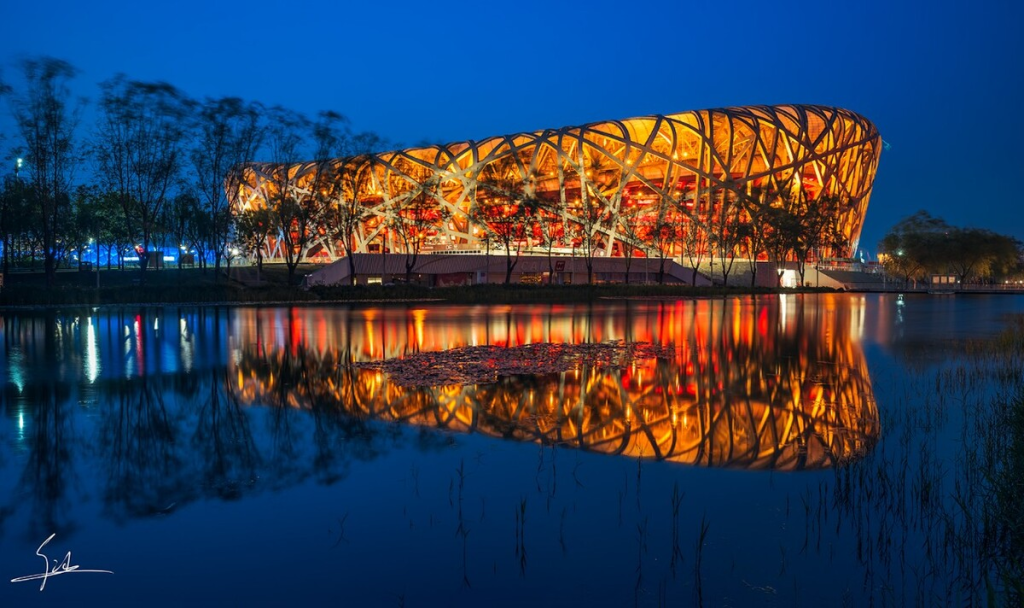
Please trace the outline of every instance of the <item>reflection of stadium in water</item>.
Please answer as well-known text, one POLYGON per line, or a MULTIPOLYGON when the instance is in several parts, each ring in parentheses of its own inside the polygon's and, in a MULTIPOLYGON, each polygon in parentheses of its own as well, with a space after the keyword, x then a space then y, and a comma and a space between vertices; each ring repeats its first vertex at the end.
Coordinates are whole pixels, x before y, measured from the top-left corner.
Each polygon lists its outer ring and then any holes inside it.
POLYGON ((850 300, 841 305, 825 296, 804 307, 800 297, 785 296, 757 300, 636 302, 602 305, 463 308, 437 307, 327 311, 322 309, 238 310, 234 321, 235 355, 229 359, 229 391, 243 404, 339 410, 361 418, 394 421, 602 452, 712 466, 789 469, 826 467, 863 456, 879 436, 880 427, 865 360, 857 338, 863 305, 850 300), (585 365, 557 374, 503 377, 493 384, 406 388, 389 381, 381 371, 356 368, 352 363, 485 344, 515 347, 527 344, 603 342, 613 340, 654 343, 671 347, 674 357, 636 360, 623 369, 599 369, 585 365))

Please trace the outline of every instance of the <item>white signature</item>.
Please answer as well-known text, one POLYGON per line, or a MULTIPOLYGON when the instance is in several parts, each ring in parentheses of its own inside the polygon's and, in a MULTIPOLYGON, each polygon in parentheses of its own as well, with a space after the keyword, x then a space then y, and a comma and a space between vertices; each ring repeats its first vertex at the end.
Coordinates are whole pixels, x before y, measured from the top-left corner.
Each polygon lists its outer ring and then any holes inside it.
POLYGON ((108 573, 113 574, 113 572, 108 570, 92 569, 81 569, 80 566, 71 564, 71 551, 68 551, 63 560, 60 562, 53 560, 54 569, 50 570, 50 559, 40 551, 57 535, 53 533, 37 548, 35 554, 44 560, 44 572, 40 574, 35 574, 18 577, 10 580, 13 583, 24 582, 42 579, 40 591, 44 590, 48 578, 69 573, 108 573))

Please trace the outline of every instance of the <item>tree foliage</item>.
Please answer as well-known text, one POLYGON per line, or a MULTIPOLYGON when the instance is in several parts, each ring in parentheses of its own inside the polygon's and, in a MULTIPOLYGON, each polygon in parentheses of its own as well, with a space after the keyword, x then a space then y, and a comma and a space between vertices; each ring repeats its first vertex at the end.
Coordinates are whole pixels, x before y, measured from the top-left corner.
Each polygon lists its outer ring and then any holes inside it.
POLYGON ((170 84, 133 81, 121 74, 102 84, 101 117, 96 135, 94 151, 98 164, 100 181, 118 196, 129 232, 138 235, 141 240, 140 267, 144 273, 148 265, 148 254, 155 232, 160 229, 159 222, 163 205, 172 195, 185 159, 183 145, 192 102, 170 84))
POLYGON ((906 282, 925 280, 930 274, 955 274, 961 283, 997 280, 1018 270, 1022 260, 1022 243, 1015 238, 984 229, 955 227, 923 210, 899 221, 879 242, 879 251, 886 271, 906 282))
POLYGON ((18 131, 24 147, 25 159, 32 169, 28 174, 28 191, 23 192, 24 198, 33 202, 40 224, 38 225, 47 283, 52 286, 64 241, 61 237, 62 223, 70 214, 75 171, 80 161, 75 133, 79 120, 81 105, 72 98, 69 83, 78 71, 66 61, 47 57, 23 60, 20 65, 24 81, 24 89, 12 94, 11 104, 18 131))

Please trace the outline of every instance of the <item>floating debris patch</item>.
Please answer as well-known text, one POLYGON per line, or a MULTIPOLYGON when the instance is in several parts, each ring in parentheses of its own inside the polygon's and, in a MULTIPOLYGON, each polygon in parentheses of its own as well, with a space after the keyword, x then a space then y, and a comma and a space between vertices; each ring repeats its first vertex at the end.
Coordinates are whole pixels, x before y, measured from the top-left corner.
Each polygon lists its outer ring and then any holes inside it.
POLYGON ((356 368, 378 369, 386 373, 392 381, 401 386, 416 387, 493 383, 499 376, 522 375, 540 375, 569 371, 583 365, 609 369, 626 367, 633 360, 655 358, 673 358, 672 348, 647 343, 614 341, 602 343, 564 344, 542 343, 510 347, 489 345, 485 346, 470 346, 436 352, 420 352, 401 359, 353 363, 356 368))

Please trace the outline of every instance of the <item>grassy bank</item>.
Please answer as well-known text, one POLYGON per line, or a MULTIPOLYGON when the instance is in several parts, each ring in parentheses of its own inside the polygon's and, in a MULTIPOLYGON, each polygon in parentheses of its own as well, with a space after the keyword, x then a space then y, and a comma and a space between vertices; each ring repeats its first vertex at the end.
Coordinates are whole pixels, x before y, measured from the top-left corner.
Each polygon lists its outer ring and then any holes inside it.
MULTIPOLYGON (((584 302, 607 298, 647 297, 652 298, 708 297, 755 293, 771 293, 778 290, 765 289, 647 285, 586 285, 564 286, 530 285, 483 285, 432 289, 413 285, 319 287, 309 290, 288 284, 286 268, 276 265, 267 267, 257 276, 255 268, 246 267, 216 272, 212 269, 170 269, 150 270, 143 274, 138 270, 101 270, 98 288, 96 272, 64 271, 57 273, 55 285, 48 288, 43 273, 8 273, 0 297, 0 306, 14 307, 21 306, 56 307, 130 304, 279 303, 299 303, 361 301, 438 300, 468 304, 499 303, 584 302)), ((317 267, 299 267, 296 276, 300 277, 317 267)))
POLYGON ((3 290, 0 294, 0 306, 91 306, 142 303, 158 304, 231 302, 296 301, 315 299, 312 295, 287 285, 285 269, 275 269, 258 283, 243 273, 249 269, 216 272, 211 269, 170 269, 150 270, 144 273, 138 270, 100 270, 98 285, 96 272, 61 271, 57 273, 54 286, 47 286, 43 273, 9 273, 5 277, 3 290))

